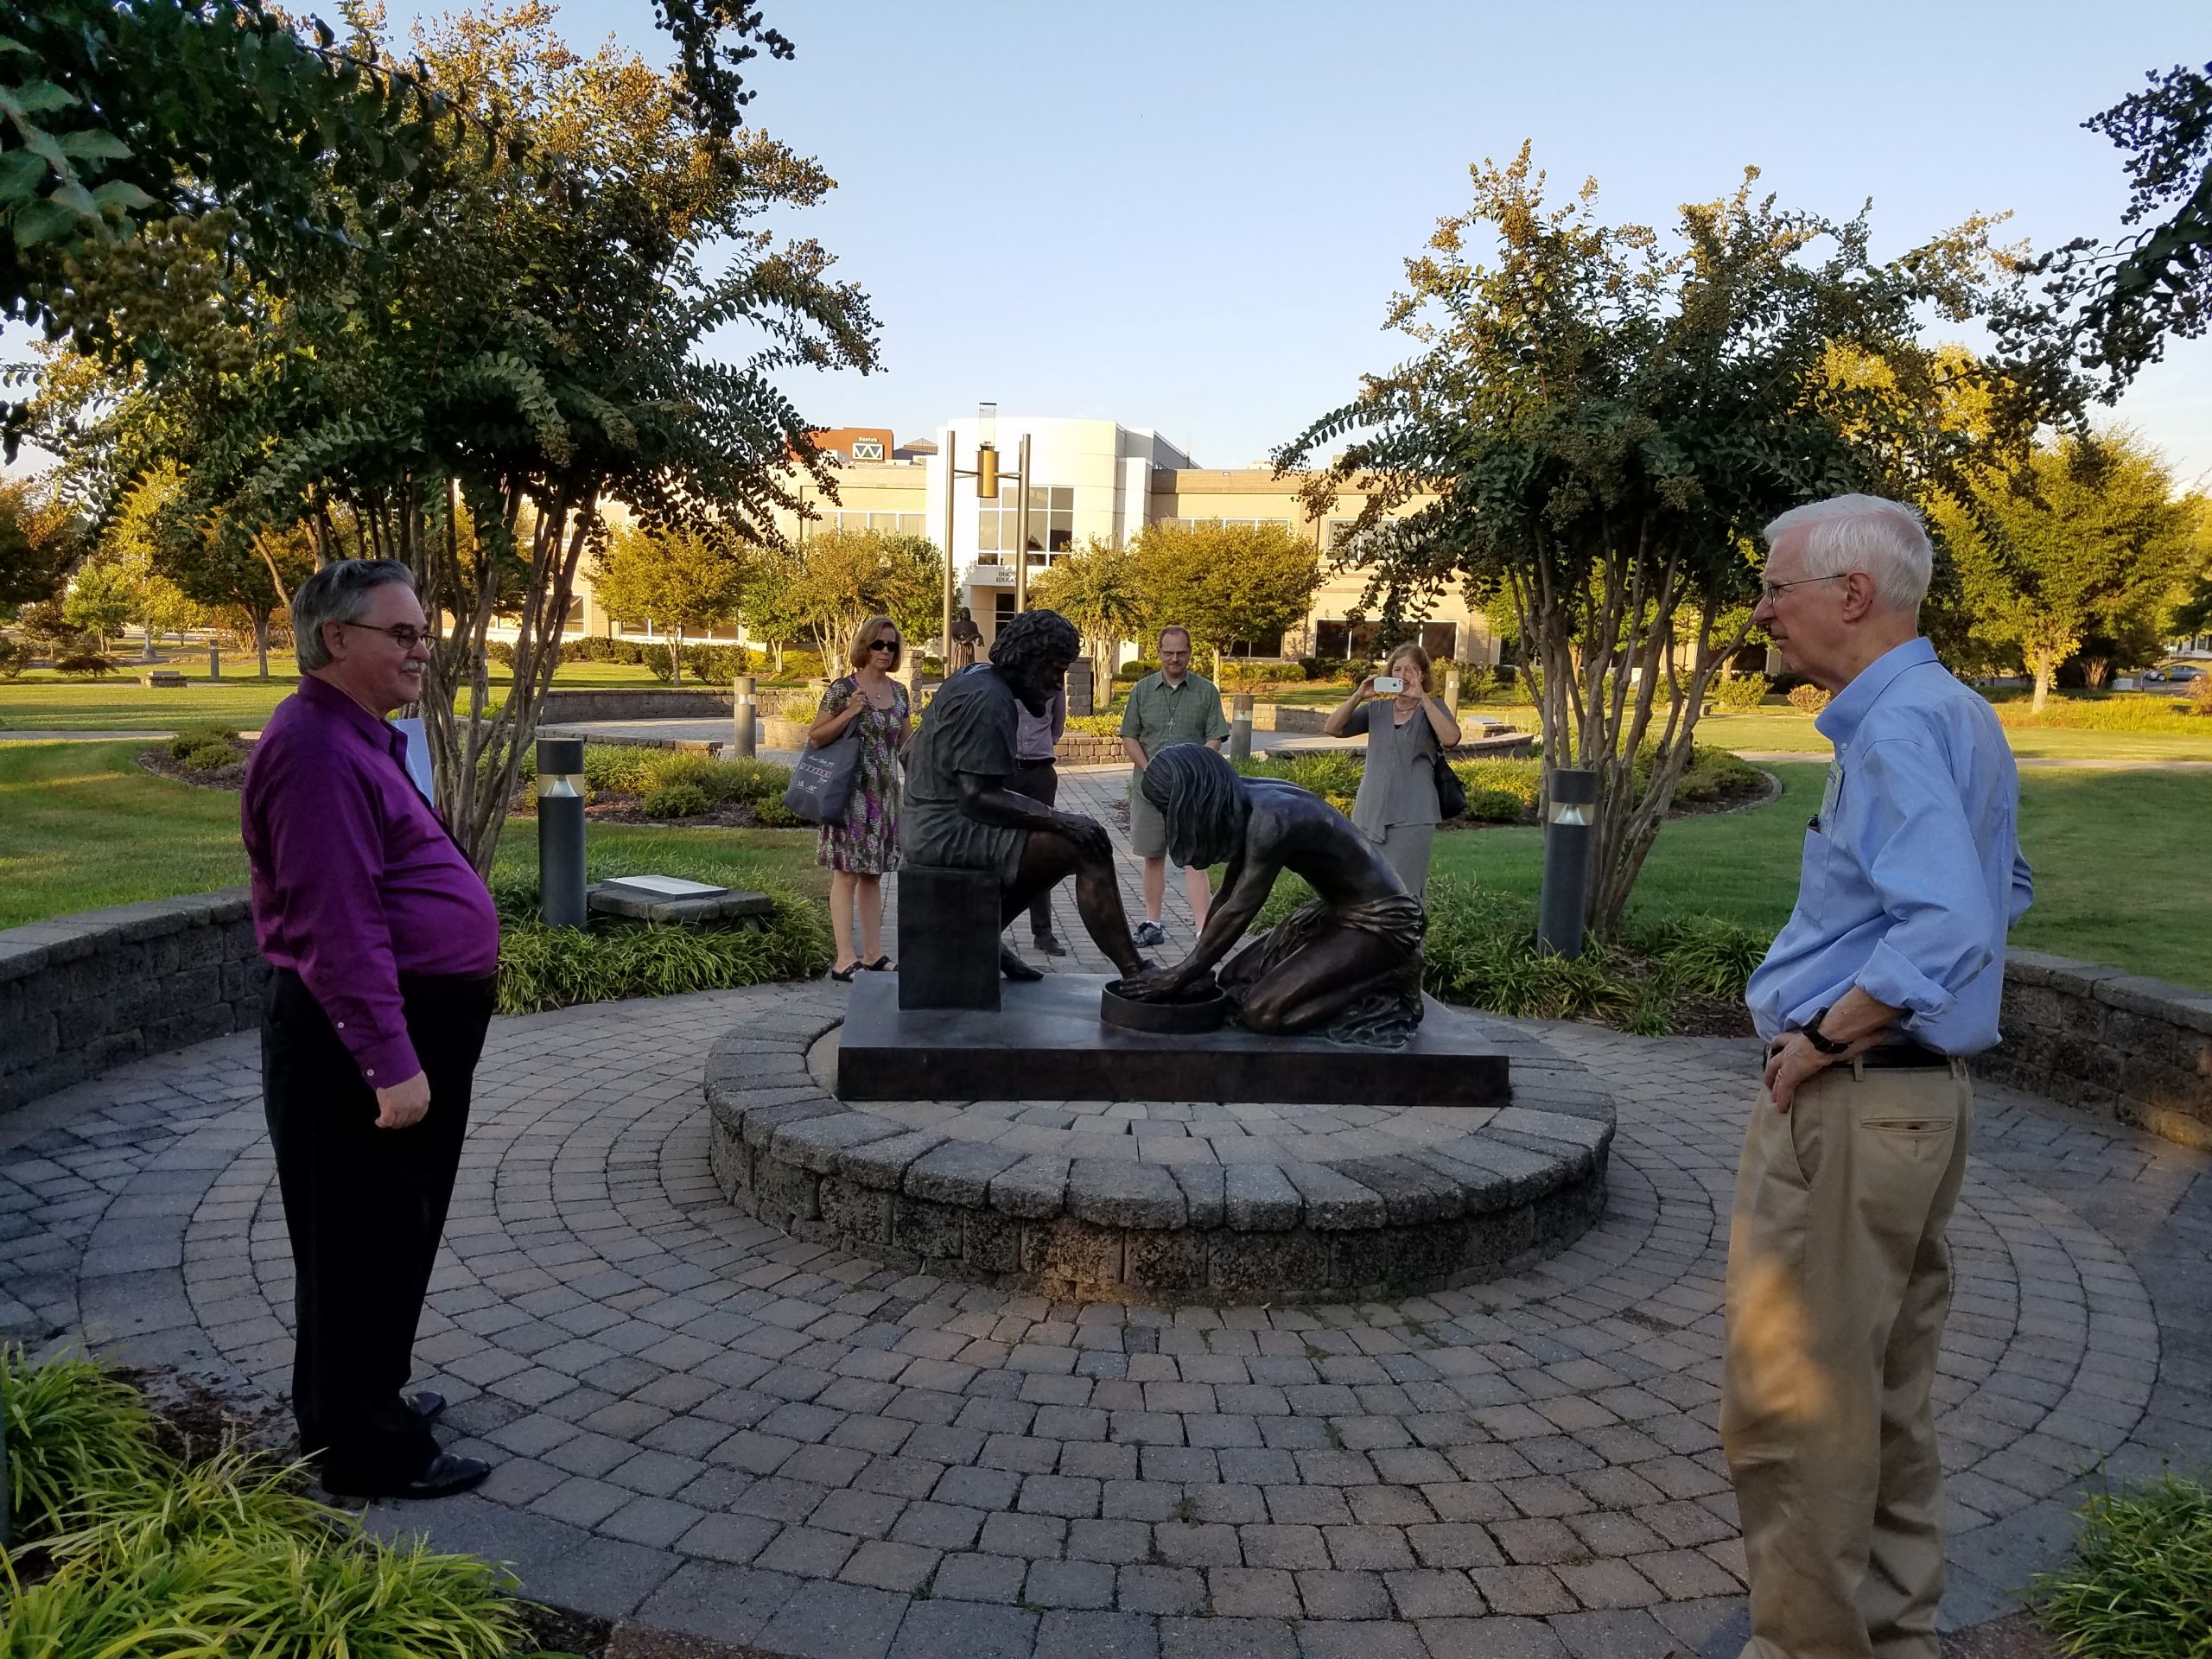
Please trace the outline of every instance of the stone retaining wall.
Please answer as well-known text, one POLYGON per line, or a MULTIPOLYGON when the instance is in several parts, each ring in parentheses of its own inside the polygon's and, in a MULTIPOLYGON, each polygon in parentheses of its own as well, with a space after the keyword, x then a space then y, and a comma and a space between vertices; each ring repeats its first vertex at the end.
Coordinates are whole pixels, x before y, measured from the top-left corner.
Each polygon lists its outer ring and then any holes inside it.
POLYGON ((702 688, 555 690, 549 690, 537 715, 540 726, 576 722, 727 717, 733 709, 734 692, 730 688, 702 688))
POLYGON ((2000 1021, 2006 1040, 1975 1064, 1980 1073, 2059 1103, 2107 1116, 2186 1146, 2212 1151, 2212 995, 2129 974, 2120 969, 2024 950, 2008 950, 2000 1021))
POLYGON ((112 907, 0 931, 0 1110, 9 1109, 129 1061, 252 1027, 258 1022, 261 989, 269 970, 256 947, 245 887, 112 907))

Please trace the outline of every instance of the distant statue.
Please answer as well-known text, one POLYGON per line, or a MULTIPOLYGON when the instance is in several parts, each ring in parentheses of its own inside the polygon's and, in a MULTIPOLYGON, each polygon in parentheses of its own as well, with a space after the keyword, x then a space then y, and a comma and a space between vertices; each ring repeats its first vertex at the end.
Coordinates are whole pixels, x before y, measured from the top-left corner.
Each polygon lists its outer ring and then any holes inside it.
MULTIPOLYGON (((1077 910, 1090 937, 1126 977, 1149 968, 1131 938, 1106 830, 1090 817, 1059 811, 1006 787, 1021 768, 1017 746, 1019 711, 1046 715, 1079 647, 1076 630, 1055 611, 1033 610, 1011 618, 997 631, 988 668, 952 676, 940 687, 909 747, 900 831, 906 863, 992 872, 1000 879, 1002 927, 1064 879, 1074 876, 1077 910)), ((1009 979, 1036 980, 1042 976, 1001 942, 1001 967, 1009 979)))
POLYGON ((960 607, 951 627, 951 660, 950 672, 957 672, 974 665, 977 648, 982 639, 981 628, 972 619, 969 607, 960 607))
POLYGON ((1409 1040, 1421 1017, 1421 950, 1427 916, 1373 844, 1347 818, 1309 791, 1280 780, 1243 778, 1223 755, 1205 745, 1185 742, 1159 750, 1142 776, 1141 789, 1165 817, 1170 859, 1193 868, 1226 864, 1225 878, 1194 949, 1182 963, 1130 976, 1117 988, 1132 1001, 1170 1001, 1188 996, 1216 981, 1235 1006, 1239 1023, 1256 1033, 1287 1035, 1319 1030, 1338 1040, 1398 1047, 1409 1040), (1317 897, 1212 970, 1242 941, 1286 868, 1304 879, 1317 897))

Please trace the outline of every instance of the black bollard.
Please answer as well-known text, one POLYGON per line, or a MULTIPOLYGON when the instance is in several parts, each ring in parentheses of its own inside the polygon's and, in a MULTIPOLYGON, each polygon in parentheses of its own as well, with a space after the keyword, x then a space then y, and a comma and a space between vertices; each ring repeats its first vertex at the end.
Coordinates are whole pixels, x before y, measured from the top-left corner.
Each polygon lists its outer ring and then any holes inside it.
POLYGON ((582 739, 539 739, 537 743, 537 802, 542 918, 550 927, 582 927, 586 922, 584 747, 582 739))
POLYGON ((1583 946, 1588 880, 1589 851, 1599 774, 1593 769, 1553 768, 1548 777, 1548 810, 1544 841, 1544 858, 1539 915, 1539 950, 1544 953, 1579 957, 1583 946))
POLYGON ((734 752, 738 758, 754 758, 757 748, 757 721, 754 696, 755 677, 747 673, 735 676, 734 693, 734 752))

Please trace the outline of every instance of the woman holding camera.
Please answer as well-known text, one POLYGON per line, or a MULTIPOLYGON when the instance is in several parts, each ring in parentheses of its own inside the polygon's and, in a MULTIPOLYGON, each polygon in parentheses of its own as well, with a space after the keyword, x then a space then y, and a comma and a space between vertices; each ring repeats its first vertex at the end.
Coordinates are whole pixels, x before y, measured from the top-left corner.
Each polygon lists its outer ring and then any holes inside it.
POLYGON ((1324 733, 1335 738, 1364 733, 1368 740, 1366 760, 1351 817, 1353 824, 1377 846, 1408 893, 1419 899, 1425 889, 1436 824, 1440 821, 1434 773, 1435 756, 1460 741, 1460 728, 1450 713, 1430 692, 1431 658, 1422 646, 1408 641, 1390 652, 1382 676, 1368 676, 1325 721, 1324 733))

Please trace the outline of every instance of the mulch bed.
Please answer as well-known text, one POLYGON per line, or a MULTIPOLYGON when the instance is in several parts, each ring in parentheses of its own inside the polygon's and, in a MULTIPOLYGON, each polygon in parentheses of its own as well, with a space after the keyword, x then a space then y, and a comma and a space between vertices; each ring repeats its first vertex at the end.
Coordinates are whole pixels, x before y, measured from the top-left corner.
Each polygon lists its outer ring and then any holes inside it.
MULTIPOLYGON (((760 823, 750 802, 735 801, 721 804, 706 813, 678 819, 652 817, 643 811, 639 797, 608 794, 594 798, 585 808, 587 821, 679 828, 794 828, 790 824, 766 825, 760 823)), ((510 808, 510 818, 535 819, 535 795, 519 791, 510 808)), ((795 827, 811 830, 811 824, 795 827)))
POLYGON ((242 788, 247 762, 254 748, 254 741, 240 739, 231 746, 238 753, 235 764, 213 770, 194 770, 173 757, 167 745, 143 751, 137 759, 143 768, 164 778, 198 787, 238 791, 242 788))

